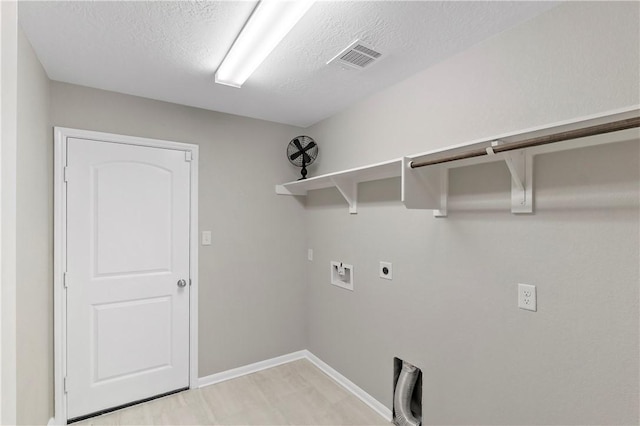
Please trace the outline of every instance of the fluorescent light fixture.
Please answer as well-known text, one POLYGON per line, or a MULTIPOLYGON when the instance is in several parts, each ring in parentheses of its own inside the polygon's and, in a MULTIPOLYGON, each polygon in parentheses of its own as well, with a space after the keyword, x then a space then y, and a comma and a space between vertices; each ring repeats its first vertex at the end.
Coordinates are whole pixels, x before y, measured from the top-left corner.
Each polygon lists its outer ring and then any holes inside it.
POLYGON ((239 88, 272 51, 309 9, 314 2, 311 0, 262 0, 258 4, 221 64, 215 74, 215 82, 221 84, 239 88))

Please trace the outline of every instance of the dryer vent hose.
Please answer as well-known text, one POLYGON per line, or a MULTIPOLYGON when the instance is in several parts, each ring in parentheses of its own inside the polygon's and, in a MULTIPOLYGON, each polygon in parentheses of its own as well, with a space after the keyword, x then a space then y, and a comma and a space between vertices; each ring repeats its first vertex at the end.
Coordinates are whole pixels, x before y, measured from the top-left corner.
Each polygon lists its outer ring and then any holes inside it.
POLYGON ((394 394, 394 407, 395 415, 393 421, 395 425, 402 426, 420 426, 421 420, 415 417, 411 410, 411 401, 414 388, 418 377, 419 369, 408 363, 403 361, 401 371, 396 386, 394 394))

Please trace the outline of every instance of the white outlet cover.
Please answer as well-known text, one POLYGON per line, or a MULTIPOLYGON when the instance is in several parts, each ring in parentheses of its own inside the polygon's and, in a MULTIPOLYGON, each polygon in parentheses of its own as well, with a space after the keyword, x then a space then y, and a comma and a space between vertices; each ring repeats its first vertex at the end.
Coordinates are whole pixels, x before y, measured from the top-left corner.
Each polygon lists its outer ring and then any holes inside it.
POLYGON ((388 262, 380 261, 379 266, 379 274, 380 278, 391 280, 393 279, 392 263, 388 262), (384 272, 385 268, 388 269, 386 273, 384 272))
POLYGON ((522 284, 518 284, 518 307, 521 309, 533 311, 537 311, 537 305, 536 288, 534 285, 522 284))

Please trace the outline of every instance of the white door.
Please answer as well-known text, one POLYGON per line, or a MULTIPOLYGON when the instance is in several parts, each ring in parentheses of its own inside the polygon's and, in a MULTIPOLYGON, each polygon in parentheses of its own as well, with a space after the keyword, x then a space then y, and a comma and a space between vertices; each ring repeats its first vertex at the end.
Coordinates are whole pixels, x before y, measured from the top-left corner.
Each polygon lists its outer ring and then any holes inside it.
POLYGON ((67 384, 67 418, 72 419, 189 386, 189 290, 190 164, 183 151, 68 138, 67 143, 67 384))

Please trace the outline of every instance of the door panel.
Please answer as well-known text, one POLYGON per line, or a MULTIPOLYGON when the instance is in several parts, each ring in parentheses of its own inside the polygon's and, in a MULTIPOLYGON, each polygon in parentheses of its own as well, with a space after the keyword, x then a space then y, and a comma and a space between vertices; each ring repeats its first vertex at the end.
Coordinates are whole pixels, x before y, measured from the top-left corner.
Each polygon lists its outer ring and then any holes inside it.
POLYGON ((167 296, 147 299, 112 303, 93 306, 94 341, 95 345, 92 350, 93 383, 98 383, 106 380, 119 379, 157 369, 171 366, 171 299, 167 296), (126 329, 126 333, 121 332, 126 329))
POLYGON ((189 241, 190 165, 182 151, 69 138, 67 142, 67 379, 67 418, 74 418, 185 387, 189 385, 189 286, 177 287, 178 280, 189 280, 189 241))
POLYGON ((93 168, 93 186, 90 191, 95 195, 93 213, 93 222, 95 231, 94 266, 95 276, 112 276, 120 274, 142 274, 150 272, 167 272, 171 270, 171 220, 172 202, 171 183, 172 175, 171 171, 150 164, 138 163, 108 163, 93 168), (148 220, 149 214, 153 215, 153 220, 148 220), (131 233, 132 228, 137 232, 131 233))

